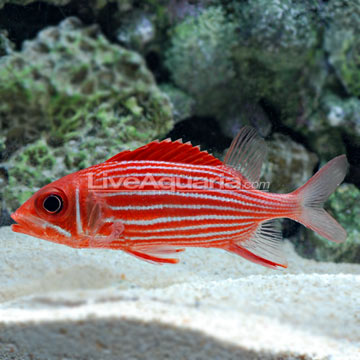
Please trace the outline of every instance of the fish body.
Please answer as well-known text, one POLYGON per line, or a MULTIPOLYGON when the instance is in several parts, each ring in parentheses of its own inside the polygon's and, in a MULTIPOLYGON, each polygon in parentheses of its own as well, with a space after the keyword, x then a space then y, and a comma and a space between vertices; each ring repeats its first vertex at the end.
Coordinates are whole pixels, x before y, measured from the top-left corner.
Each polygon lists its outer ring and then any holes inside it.
POLYGON ((266 151, 264 142, 253 129, 247 127, 242 129, 233 142, 223 162, 188 143, 184 144, 180 141, 155 141, 136 150, 119 153, 107 161, 66 176, 42 188, 18 209, 12 216, 17 223, 12 226, 12 230, 76 248, 105 248, 121 250, 153 263, 176 263, 177 259, 167 258, 166 254, 183 251, 185 247, 210 247, 228 250, 256 263, 273 268, 287 266, 281 251, 281 234, 274 224, 273 219, 286 217, 295 220, 316 231, 330 240, 339 242, 345 240, 346 233, 339 224, 322 209, 323 202, 343 179, 347 168, 346 156, 339 156, 328 163, 302 187, 289 194, 274 194, 257 189, 261 167, 266 151))

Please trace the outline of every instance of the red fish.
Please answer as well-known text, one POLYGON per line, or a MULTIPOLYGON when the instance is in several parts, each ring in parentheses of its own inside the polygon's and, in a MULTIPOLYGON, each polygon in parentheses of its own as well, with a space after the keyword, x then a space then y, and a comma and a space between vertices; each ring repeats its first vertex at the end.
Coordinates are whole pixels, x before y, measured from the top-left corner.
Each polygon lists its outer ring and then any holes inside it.
POLYGON ((168 140, 152 142, 133 151, 124 151, 104 162, 68 175, 43 187, 21 206, 11 217, 16 221, 11 230, 77 248, 104 248, 121 250, 153 263, 177 263, 178 259, 168 258, 164 255, 183 251, 185 247, 209 247, 223 249, 237 254, 251 261, 271 268, 288 267, 281 251, 281 234, 274 224, 273 219, 286 217, 299 222, 331 241, 342 242, 346 239, 346 232, 322 207, 328 197, 344 179, 348 165, 345 155, 338 156, 326 164, 304 185, 290 194, 275 194, 257 189, 262 164, 266 151, 265 143, 252 128, 244 127, 233 141, 223 162, 189 143, 168 140))

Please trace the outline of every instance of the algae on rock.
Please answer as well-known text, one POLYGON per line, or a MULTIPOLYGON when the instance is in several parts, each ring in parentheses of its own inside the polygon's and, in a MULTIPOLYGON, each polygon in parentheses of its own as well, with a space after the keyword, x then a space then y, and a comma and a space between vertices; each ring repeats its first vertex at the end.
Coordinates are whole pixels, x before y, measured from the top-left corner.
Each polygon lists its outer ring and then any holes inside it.
POLYGON ((229 86, 235 76, 233 65, 231 59, 231 45, 234 39, 233 26, 228 20, 220 7, 210 7, 195 17, 189 16, 181 23, 174 28, 170 47, 166 56, 167 59, 166 64, 171 73, 172 78, 176 85, 194 98, 196 102, 197 114, 202 115, 214 115, 214 112, 218 115, 222 106, 227 103, 226 94, 230 95, 231 92, 229 86))
MULTIPOLYGON (((284 124, 307 138, 312 150, 318 154, 322 162, 344 151, 345 146, 341 134, 348 132, 352 143, 357 141, 359 132, 356 111, 358 100, 357 80, 359 76, 357 50, 360 43, 356 36, 360 27, 358 2, 351 0, 331 1, 325 2, 289 0, 215 1, 204 3, 204 8, 194 16, 190 14, 170 32, 171 37, 170 46, 166 54, 166 63, 175 84, 195 100, 194 115, 214 115, 221 125, 230 119, 231 127, 242 126, 243 116, 233 116, 241 113, 245 104, 265 105, 267 110, 278 123, 284 124), (335 125, 339 105, 342 109, 344 120, 335 125), (330 131, 334 138, 333 144, 330 138, 324 135, 330 131), (349 37, 342 36, 347 32, 351 32, 349 37), (344 86, 349 96, 344 96, 344 86)), ((222 126, 226 133, 229 127, 222 126)))
POLYGON ((249 2, 229 2, 233 5, 210 6, 196 16, 189 16, 173 29, 170 47, 166 55, 166 63, 175 84, 195 99, 195 114, 216 116, 220 123, 232 116, 233 112, 240 112, 244 104, 256 104, 261 99, 275 107, 279 112, 281 118, 286 116, 297 117, 303 116, 303 112, 310 112, 316 106, 326 74, 322 57, 317 48, 319 44, 318 26, 311 13, 308 5, 293 0, 277 1, 256 0, 249 2))
POLYGON ((359 36, 360 26, 360 3, 356 0, 339 0, 337 1, 330 1, 323 8, 322 16, 324 20, 328 25, 325 31, 324 47, 329 54, 329 62, 333 67, 338 77, 350 95, 360 96, 360 40, 359 36))
POLYGON ((57 27, 50 27, 40 32, 35 40, 25 42, 22 50, 0 58, 0 127, 5 137, 5 145, 15 154, 6 159, 9 170, 9 184, 3 194, 8 208, 15 209, 26 196, 48 182, 71 172, 105 160, 125 148, 133 148, 166 134, 173 126, 171 106, 167 96, 158 89, 152 75, 147 69, 141 55, 109 43, 96 26, 84 26, 75 18, 67 18, 57 27), (29 144, 16 152, 23 144, 29 144))

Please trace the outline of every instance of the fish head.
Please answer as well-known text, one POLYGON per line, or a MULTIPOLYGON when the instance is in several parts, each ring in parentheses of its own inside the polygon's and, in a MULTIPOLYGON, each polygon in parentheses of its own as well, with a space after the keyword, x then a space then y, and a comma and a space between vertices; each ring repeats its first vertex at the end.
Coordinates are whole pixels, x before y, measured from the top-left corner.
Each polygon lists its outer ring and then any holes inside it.
POLYGON ((63 178, 47 185, 42 188, 33 195, 11 215, 12 219, 17 223, 12 225, 12 231, 21 233, 42 239, 58 243, 69 245, 73 245, 75 230, 74 232, 75 204, 75 192, 72 179, 67 176, 63 178))

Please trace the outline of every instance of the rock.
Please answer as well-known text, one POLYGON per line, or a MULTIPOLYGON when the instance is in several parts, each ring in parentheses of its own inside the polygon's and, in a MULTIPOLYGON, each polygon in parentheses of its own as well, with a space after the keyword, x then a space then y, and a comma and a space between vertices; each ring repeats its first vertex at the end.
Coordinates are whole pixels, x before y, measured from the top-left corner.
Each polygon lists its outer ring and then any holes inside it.
MULTIPOLYGON (((229 1, 218 7, 209 6, 196 15, 189 15, 173 29, 169 49, 166 54, 166 63, 175 84, 195 99, 195 115, 206 116, 215 116, 221 125, 237 118, 252 117, 243 112, 247 104, 259 108, 258 104, 260 100, 275 109, 276 119, 280 120, 307 118, 316 107, 328 74, 326 63, 322 52, 316 50, 319 45, 319 25, 311 16, 312 6, 308 3, 303 4, 296 1, 271 1, 258 0, 249 2, 229 1)), ((229 131, 225 125, 225 132, 229 131)))
POLYGON ((282 193, 290 192, 296 189, 305 183, 313 174, 314 168, 318 161, 317 156, 313 153, 309 152, 305 147, 298 143, 294 142, 291 138, 279 133, 275 133, 271 141, 267 141, 268 149, 268 156, 263 167, 261 180, 270 183, 270 191, 282 193))
MULTIPOLYGON (((24 5, 23 6, 30 4, 36 0, 0 0, 0 9, 4 7, 5 4, 24 5)), ((67 4, 72 0, 46 0, 44 1, 57 6, 62 6, 67 4)))
POLYGON ((175 87, 170 84, 164 84, 160 86, 161 91, 167 95, 168 95, 172 108, 172 113, 175 123, 190 117, 193 116, 195 103, 194 99, 189 96, 185 93, 179 89, 175 87))
POLYGON ((9 228, 1 228, 0 233, 0 280, 1 284, 0 325, 0 358, 6 358, 50 360, 62 358, 97 359, 124 359, 139 358, 154 359, 265 359, 356 359, 360 342, 358 311, 360 304, 360 265, 320 263, 298 257, 289 243, 285 243, 285 251, 289 261, 289 269, 279 272, 255 265, 235 255, 216 249, 190 249, 180 255, 181 261, 178 265, 154 266, 120 252, 108 250, 77 250, 11 232, 9 228))
POLYGON ((213 116, 221 114, 225 106, 229 104, 229 96, 233 99, 232 90, 232 81, 235 76, 233 65, 231 59, 231 44, 234 38, 233 25, 228 21, 224 12, 220 7, 210 7, 202 12, 197 16, 189 16, 181 23, 174 28, 171 40, 171 45, 166 55, 166 64, 177 87, 183 90, 196 100, 196 107, 195 114, 204 116, 209 115, 213 116))
POLYGON ((171 105, 167 97, 157 87, 152 75, 147 69, 141 56, 134 52, 112 44, 101 34, 97 26, 83 26, 77 18, 67 18, 57 27, 50 27, 40 32, 36 39, 24 43, 22 51, 0 58, 0 117, 3 125, 7 155, 5 160, 9 170, 9 185, 2 190, 7 209, 13 210, 32 193, 46 183, 69 173, 105 160, 111 156, 126 148, 135 148, 147 142, 165 135, 172 127, 171 105))
POLYGON ((335 71, 337 76, 349 94, 355 96, 360 96, 360 66, 359 53, 360 41, 358 35, 360 28, 359 15, 360 17, 360 5, 358 1, 350 0, 342 0, 340 1, 331 1, 323 7, 323 11, 322 15, 323 19, 327 24, 326 30, 324 36, 324 47, 329 55, 329 61, 335 71))
POLYGON ((265 137, 269 135, 271 131, 272 126, 270 121, 267 115, 263 109, 259 104, 253 103, 243 103, 234 103, 233 106, 229 106, 229 108, 224 114, 219 122, 221 129, 223 134, 231 139, 235 137, 243 126, 250 125, 256 129, 260 136, 265 137))
POLYGON ((155 39, 156 31, 156 27, 150 15, 143 12, 134 12, 125 19, 123 25, 116 31, 116 37, 119 42, 123 44, 127 47, 135 50, 141 52, 149 43, 155 39))
POLYGON ((360 196, 360 191, 355 185, 349 184, 342 184, 330 197, 324 208, 344 227, 347 232, 347 238, 345 242, 340 244, 331 242, 323 238, 311 231, 303 228, 300 234, 300 238, 294 241, 297 250, 301 255, 321 261, 360 263, 360 221, 359 217, 360 213, 360 206, 359 202, 360 196))
MULTIPOLYGON (((3 8, 5 4, 9 4, 26 6, 27 5, 33 3, 38 0, 0 0, 0 9, 3 8)), ((70 0, 40 0, 43 2, 56 6, 64 6, 70 3, 72 1, 70 0)), ((105 6, 107 2, 114 2, 117 0, 94 0, 90 2, 92 3, 92 5, 95 9, 99 9, 105 6)), ((126 1, 128 0, 120 0, 118 1, 121 5, 121 3, 127 3, 132 0, 126 1)))
POLYGON ((8 39, 8 35, 6 31, 2 30, 0 32, 0 57, 12 53, 14 50, 14 44, 8 39))
POLYGON ((311 7, 307 1, 301 2, 290 0, 255 0, 243 4, 235 1, 233 3, 236 22, 237 45, 234 53, 240 58, 246 59, 255 58, 267 68, 272 71, 279 72, 296 69, 307 64, 309 60, 313 59, 315 47, 318 45, 317 26, 309 11, 311 7))
POLYGON ((305 137, 313 152, 318 154, 322 164, 334 156, 344 152, 343 134, 347 133, 352 144, 358 144, 358 93, 356 89, 358 62, 356 55, 359 4, 351 0, 322 2, 287 0, 257 0, 249 2, 229 1, 212 1, 208 4, 204 3, 196 15, 191 13, 173 29, 166 63, 175 84, 195 100, 194 115, 215 116, 226 135, 232 132, 233 124, 239 124, 249 116, 243 112, 244 104, 256 106, 261 103, 273 122, 283 124, 305 137))

